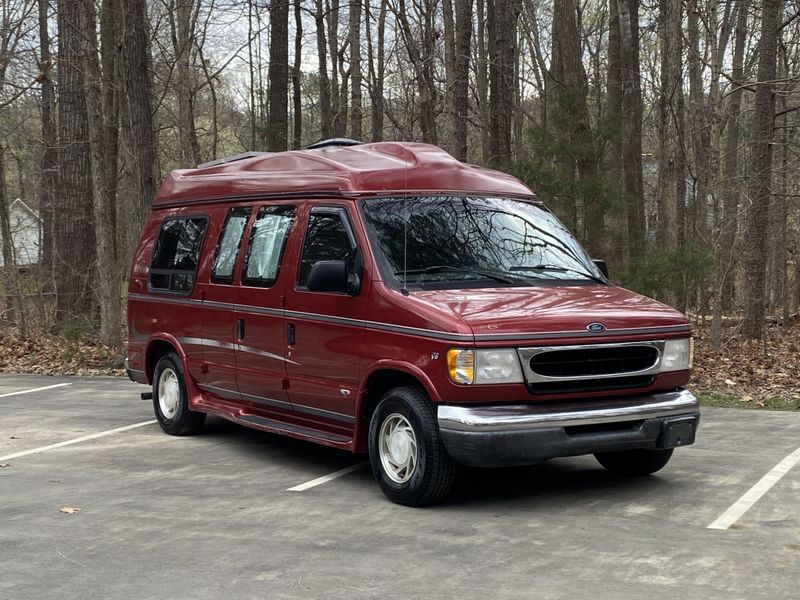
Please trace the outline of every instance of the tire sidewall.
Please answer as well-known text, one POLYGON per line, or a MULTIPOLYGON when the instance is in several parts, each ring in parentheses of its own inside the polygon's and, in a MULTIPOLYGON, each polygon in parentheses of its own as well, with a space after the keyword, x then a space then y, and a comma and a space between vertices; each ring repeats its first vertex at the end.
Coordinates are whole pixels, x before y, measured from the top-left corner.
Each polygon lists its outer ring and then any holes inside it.
POLYGON ((187 397, 184 376, 179 359, 173 353, 169 353, 160 358, 154 371, 153 380, 153 406, 155 415, 161 427, 166 431, 179 428, 183 417, 187 409, 187 397), (175 374, 179 382, 180 401, 175 414, 172 418, 168 418, 163 415, 159 401, 158 390, 161 375, 167 368, 171 369, 175 374))
POLYGON ((435 441, 426 436, 423 422, 417 408, 398 394, 393 393, 382 400, 374 412, 370 422, 369 433, 369 457, 373 472, 379 485, 387 495, 394 499, 401 501, 415 497, 425 488, 426 480, 430 475, 428 467, 429 445, 435 441), (417 461, 413 475, 409 480, 403 483, 398 483, 394 481, 385 473, 379 452, 379 434, 382 423, 386 418, 395 413, 401 414, 408 420, 414 432, 417 442, 417 461))

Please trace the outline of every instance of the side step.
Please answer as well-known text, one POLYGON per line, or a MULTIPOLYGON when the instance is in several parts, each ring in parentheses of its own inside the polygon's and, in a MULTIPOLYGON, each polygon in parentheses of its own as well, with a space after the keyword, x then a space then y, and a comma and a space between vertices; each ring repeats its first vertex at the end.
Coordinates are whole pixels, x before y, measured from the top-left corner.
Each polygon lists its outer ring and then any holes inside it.
POLYGON ((346 443, 352 440, 348 437, 334 434, 313 429, 277 421, 254 415, 243 414, 238 416, 237 419, 249 423, 280 433, 292 434, 337 443, 346 443))

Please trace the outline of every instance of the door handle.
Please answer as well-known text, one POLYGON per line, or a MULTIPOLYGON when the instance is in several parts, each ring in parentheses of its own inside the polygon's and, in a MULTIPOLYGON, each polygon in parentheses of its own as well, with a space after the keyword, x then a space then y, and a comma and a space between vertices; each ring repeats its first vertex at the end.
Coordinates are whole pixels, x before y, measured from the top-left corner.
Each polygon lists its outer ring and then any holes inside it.
POLYGON ((243 340, 245 336, 245 328, 244 319, 237 319, 237 323, 236 334, 238 340, 243 340))
POLYGON ((293 324, 287 324, 287 342, 290 347, 295 345, 296 340, 295 325, 293 324))

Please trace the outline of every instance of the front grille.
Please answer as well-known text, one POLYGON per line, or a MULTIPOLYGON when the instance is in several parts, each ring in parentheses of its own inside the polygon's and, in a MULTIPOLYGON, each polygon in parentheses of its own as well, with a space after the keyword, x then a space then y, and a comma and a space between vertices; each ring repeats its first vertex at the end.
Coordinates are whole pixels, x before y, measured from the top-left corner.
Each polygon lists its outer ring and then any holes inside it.
MULTIPOLYGON (((536 375, 563 378, 601 376, 641 372, 652 368, 658 361, 659 353, 656 347, 642 345, 601 347, 563 349, 541 352, 530 357, 530 370, 536 375)), ((572 380, 571 384, 578 383, 572 380)))
POLYGON ((635 376, 592 379, 537 382, 529 384, 528 388, 531 393, 538 394, 566 394, 571 393, 605 391, 643 387, 647 387, 653 383, 656 375, 644 375, 642 376, 635 376))

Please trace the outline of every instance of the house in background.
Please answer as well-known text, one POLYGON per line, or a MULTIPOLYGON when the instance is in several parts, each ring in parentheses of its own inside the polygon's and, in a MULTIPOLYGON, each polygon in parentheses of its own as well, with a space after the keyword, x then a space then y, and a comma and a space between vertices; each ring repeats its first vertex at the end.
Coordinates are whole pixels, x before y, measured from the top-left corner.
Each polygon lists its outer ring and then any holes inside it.
MULTIPOLYGON (((9 208, 9 215, 11 235, 13 243, 15 263, 17 267, 33 266, 39 263, 42 221, 38 213, 18 198, 12 202, 9 208)), ((0 250, 0 267, 4 266, 4 258, 0 250)), ((2 242, 2 232, 0 232, 0 249, 2 242)))

